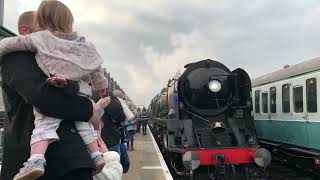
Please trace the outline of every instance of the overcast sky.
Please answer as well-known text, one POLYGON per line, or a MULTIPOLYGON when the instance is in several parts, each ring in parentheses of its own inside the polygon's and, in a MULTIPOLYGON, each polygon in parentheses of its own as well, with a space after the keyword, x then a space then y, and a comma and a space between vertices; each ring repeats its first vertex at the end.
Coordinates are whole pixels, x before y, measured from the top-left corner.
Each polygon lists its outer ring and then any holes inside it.
MULTIPOLYGON (((104 65, 125 91, 136 104, 149 104, 150 100, 165 86, 167 81, 179 70, 183 72, 183 64, 209 58, 222 62, 232 70, 238 67, 244 68, 252 78, 280 69, 286 64, 292 65, 312 58, 320 56, 320 1, 314 0, 198 0, 60 0, 69 6, 75 17, 75 29, 94 43, 105 60, 104 65)), ((41 0, 5 0, 5 18, 4 23, 6 27, 16 32, 17 19, 20 13, 27 10, 35 10, 41 0)))

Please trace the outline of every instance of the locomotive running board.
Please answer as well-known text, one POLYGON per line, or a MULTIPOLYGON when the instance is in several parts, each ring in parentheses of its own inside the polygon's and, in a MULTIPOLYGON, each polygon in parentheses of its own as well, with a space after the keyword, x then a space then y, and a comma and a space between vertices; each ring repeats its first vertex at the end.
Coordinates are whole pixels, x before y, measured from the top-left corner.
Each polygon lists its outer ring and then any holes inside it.
POLYGON ((309 149, 311 150, 306 149, 298 148, 300 147, 293 146, 289 144, 281 144, 260 139, 259 142, 259 143, 267 145, 278 148, 285 150, 295 151, 296 152, 300 153, 307 154, 315 156, 320 156, 320 151, 316 151, 309 149))
POLYGON ((320 156, 320 152, 311 151, 303 149, 297 148, 289 148, 290 150, 299 152, 309 154, 311 154, 315 156, 320 156))
POLYGON ((271 142, 262 140, 259 140, 259 143, 271 145, 274 146, 279 147, 282 145, 275 143, 271 142))

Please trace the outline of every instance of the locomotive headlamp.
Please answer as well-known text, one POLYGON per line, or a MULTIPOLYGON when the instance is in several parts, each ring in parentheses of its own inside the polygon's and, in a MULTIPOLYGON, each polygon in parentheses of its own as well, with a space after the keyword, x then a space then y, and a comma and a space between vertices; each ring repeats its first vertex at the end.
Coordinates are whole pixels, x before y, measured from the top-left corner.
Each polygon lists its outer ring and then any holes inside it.
POLYGON ((209 81, 208 85, 210 90, 215 93, 219 92, 220 91, 222 86, 220 81, 218 80, 213 80, 209 81))
POLYGON ((225 127, 225 126, 223 122, 215 121, 217 122, 213 122, 211 126, 212 129, 222 128, 223 130, 225 127))

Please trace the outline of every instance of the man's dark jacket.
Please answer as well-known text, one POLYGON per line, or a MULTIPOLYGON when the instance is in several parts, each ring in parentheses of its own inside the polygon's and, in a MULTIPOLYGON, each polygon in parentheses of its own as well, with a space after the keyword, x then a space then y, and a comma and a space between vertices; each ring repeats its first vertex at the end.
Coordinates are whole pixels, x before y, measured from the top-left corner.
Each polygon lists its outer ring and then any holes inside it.
MULTIPOLYGON (((126 118, 122 107, 121 103, 117 97, 110 92, 109 95, 111 99, 110 104, 105 108, 105 112, 101 119, 103 121, 104 125, 101 132, 101 136, 108 148, 118 145, 119 145, 122 131, 121 127, 121 123, 124 122, 126 118)), ((96 92, 93 92, 93 97, 92 97, 96 102, 99 98, 96 92)))
POLYGON ((57 131, 61 140, 50 144, 45 156, 47 161, 45 175, 40 178, 42 180, 48 180, 59 179, 59 177, 76 169, 81 168, 93 168, 93 163, 90 158, 86 148, 81 138, 75 129, 73 121, 88 121, 92 114, 92 104, 88 98, 77 96, 69 96, 65 94, 62 89, 56 87, 50 86, 46 83, 46 76, 37 65, 33 53, 25 52, 15 52, 3 57, 1 68, 3 96, 5 107, 4 148, 1 175, 1 180, 12 180, 13 177, 19 170, 30 155, 30 138, 34 125, 33 105, 40 110, 40 112, 48 116, 63 119, 57 131))

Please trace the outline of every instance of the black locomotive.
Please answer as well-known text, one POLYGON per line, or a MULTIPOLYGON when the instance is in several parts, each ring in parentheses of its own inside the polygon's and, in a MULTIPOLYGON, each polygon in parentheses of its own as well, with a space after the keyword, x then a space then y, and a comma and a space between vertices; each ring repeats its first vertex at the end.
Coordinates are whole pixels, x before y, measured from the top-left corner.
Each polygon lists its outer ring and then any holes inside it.
POLYGON ((243 70, 239 68, 231 72, 228 68, 219 62, 208 59, 185 65, 186 69, 182 75, 178 74, 172 79, 168 81, 167 87, 162 90, 161 93, 154 97, 149 107, 150 115, 150 127, 162 150, 164 156, 171 169, 175 175, 175 180, 184 177, 199 179, 249 179, 257 174, 254 167, 256 163, 264 168, 270 163, 271 159, 270 154, 267 150, 259 148, 252 114, 251 91, 251 82, 247 73, 243 70))

